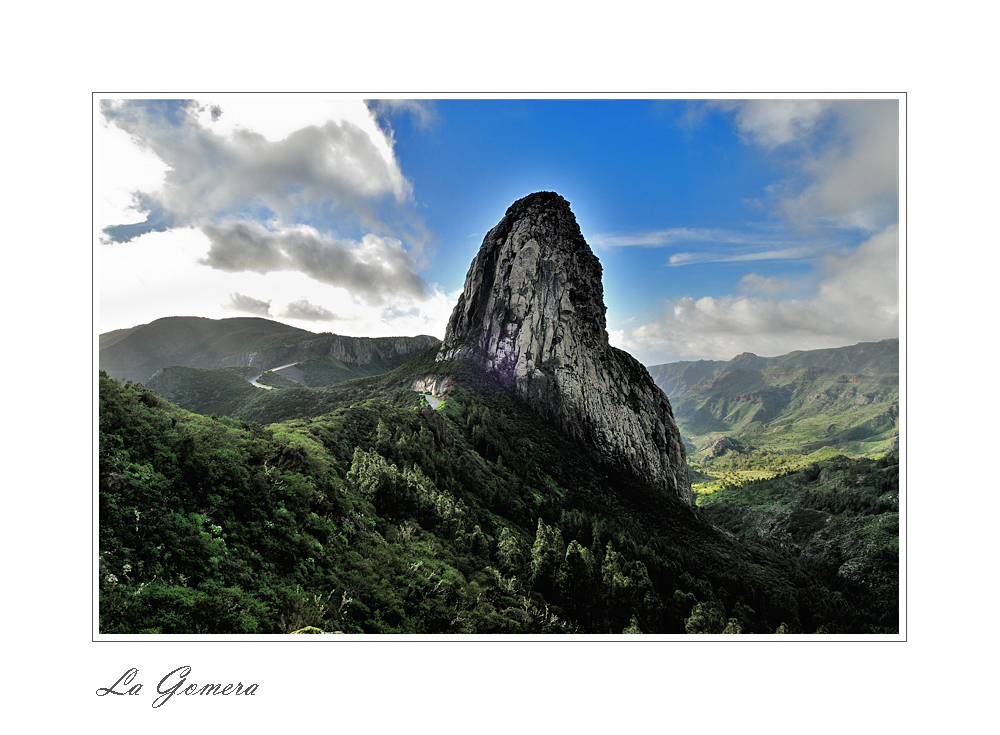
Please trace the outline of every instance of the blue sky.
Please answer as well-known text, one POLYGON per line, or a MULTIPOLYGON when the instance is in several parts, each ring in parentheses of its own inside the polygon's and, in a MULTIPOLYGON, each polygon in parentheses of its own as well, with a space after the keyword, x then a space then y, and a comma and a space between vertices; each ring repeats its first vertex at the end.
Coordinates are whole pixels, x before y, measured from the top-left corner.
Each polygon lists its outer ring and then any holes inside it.
POLYGON ((101 100, 98 113, 100 328, 102 332, 170 315, 265 316, 314 331, 373 336, 426 333, 440 336, 482 238, 513 201, 536 190, 554 190, 568 199, 588 242, 603 264, 610 340, 649 365, 681 359, 728 359, 745 350, 767 355, 898 336, 898 104, 896 100, 423 100, 367 101, 357 98, 230 96, 210 100, 101 100))

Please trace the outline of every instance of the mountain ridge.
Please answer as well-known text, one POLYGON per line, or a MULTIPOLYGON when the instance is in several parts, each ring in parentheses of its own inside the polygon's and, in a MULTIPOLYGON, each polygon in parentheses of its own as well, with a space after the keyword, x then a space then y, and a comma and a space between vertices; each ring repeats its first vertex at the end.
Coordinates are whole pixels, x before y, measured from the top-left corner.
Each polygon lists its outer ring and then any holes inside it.
POLYGON ((325 332, 315 333, 259 317, 239 317, 217 320, 200 317, 166 317, 126 330, 118 330, 100 335, 99 367, 116 379, 144 382, 162 368, 172 366, 207 369, 231 367, 254 367, 262 372, 281 365, 316 358, 330 357, 342 363, 360 367, 380 362, 399 364, 398 358, 415 355, 440 342, 437 338, 426 335, 411 337, 352 337, 325 332))
POLYGON ((758 370, 785 365, 797 367, 825 367, 843 372, 863 374, 899 373, 899 338, 889 338, 875 342, 863 342, 841 347, 810 350, 799 350, 773 357, 762 357, 746 351, 728 361, 716 360, 681 361, 652 365, 647 368, 657 383, 671 399, 676 398, 696 384, 736 369, 751 369, 758 370))
POLYGON ((739 452, 761 449, 807 454, 827 446, 859 454, 873 454, 897 448, 899 435, 898 338, 836 348, 794 352, 766 359, 746 352, 729 361, 687 361, 654 366, 649 370, 660 387, 672 398, 677 422, 689 444, 691 456, 703 454, 706 459, 717 458, 720 437, 736 440, 739 452))

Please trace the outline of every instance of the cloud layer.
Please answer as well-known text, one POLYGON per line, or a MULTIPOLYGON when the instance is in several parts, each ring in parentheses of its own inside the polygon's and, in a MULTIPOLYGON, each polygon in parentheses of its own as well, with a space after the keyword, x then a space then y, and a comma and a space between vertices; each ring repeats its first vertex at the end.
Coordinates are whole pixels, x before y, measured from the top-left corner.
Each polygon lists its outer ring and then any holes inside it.
MULTIPOLYGON (((139 145, 151 151, 168 166, 161 192, 138 194, 135 207, 141 211, 167 214, 180 225, 197 225, 226 216, 269 214, 285 222, 301 221, 305 217, 320 217, 330 213, 346 217, 358 217, 369 226, 379 223, 371 200, 388 195, 401 204, 411 196, 411 188, 394 160, 387 160, 368 133, 347 121, 305 127, 278 141, 269 141, 261 133, 237 127, 228 137, 219 135, 199 123, 197 103, 178 101, 172 106, 139 100, 117 102, 102 101, 103 117, 130 134, 139 145)), ((124 241, 116 227, 105 230, 111 240, 124 241)))
POLYGON ((764 187, 761 198, 750 202, 772 216, 767 234, 699 228, 674 227, 650 232, 598 237, 597 243, 609 246, 686 247, 666 258, 668 266, 679 267, 703 263, 744 263, 763 272, 745 271, 733 285, 733 294, 718 297, 690 295, 664 300, 657 316, 636 327, 631 319, 611 335, 614 342, 630 350, 647 363, 704 358, 728 359, 745 350, 767 355, 899 336, 898 260, 899 234, 898 102, 894 100, 749 100, 713 102, 702 108, 729 115, 744 144, 761 149, 783 177, 764 187), (799 261, 796 271, 782 272, 782 261, 799 261), (802 265, 812 266, 812 274, 803 275, 802 265))
POLYGON ((127 243, 148 233, 192 226, 202 231, 213 246, 200 263, 223 271, 265 273, 278 270, 296 270, 324 284, 341 286, 368 303, 379 304, 391 297, 426 299, 429 295, 412 253, 419 253, 426 237, 422 223, 405 207, 412 199, 412 189, 392 154, 391 142, 345 119, 302 127, 275 141, 254 130, 230 125, 222 135, 211 127, 226 115, 223 106, 176 100, 103 100, 101 110, 105 120, 129 134, 134 142, 167 165, 160 189, 134 192, 132 208, 146 217, 144 222, 110 225, 102 230, 107 243, 127 243))
POLYGON ((366 234, 360 243, 345 242, 322 234, 313 228, 304 226, 273 231, 255 223, 240 222, 221 226, 205 225, 202 230, 211 242, 211 249, 201 263, 223 271, 236 272, 249 271, 264 274, 274 271, 296 270, 319 282, 344 288, 370 304, 381 304, 391 298, 408 297, 418 299, 426 298, 427 292, 424 282, 416 272, 413 257, 403 249, 400 241, 366 234))
POLYGON ((772 186, 769 191, 779 212, 798 227, 807 229, 823 225, 855 229, 873 233, 898 220, 899 124, 899 106, 897 100, 750 100, 715 103, 715 107, 733 113, 736 126, 746 142, 760 146, 775 154, 789 157, 790 176, 772 186))
POLYGON ((789 287, 780 279, 750 274, 742 278, 739 285, 744 295, 695 298, 688 296, 662 302, 658 318, 643 324, 611 333, 612 342, 630 351, 647 364, 702 358, 730 359, 744 350, 767 356, 779 355, 793 350, 827 347, 881 339, 898 335, 899 320, 898 293, 898 225, 892 225, 865 241, 848 255, 827 255, 820 264, 822 278, 813 297, 806 299, 775 299, 775 295, 789 287))

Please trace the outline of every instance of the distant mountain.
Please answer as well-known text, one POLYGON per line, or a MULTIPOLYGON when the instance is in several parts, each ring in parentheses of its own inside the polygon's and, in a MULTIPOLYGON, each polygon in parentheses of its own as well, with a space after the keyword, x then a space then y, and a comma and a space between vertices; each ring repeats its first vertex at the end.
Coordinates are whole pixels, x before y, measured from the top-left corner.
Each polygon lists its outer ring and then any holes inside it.
POLYGON ((682 361, 651 366, 648 369, 655 382, 672 399, 679 397, 694 385, 734 370, 761 370, 777 366, 810 367, 822 367, 842 372, 863 375, 880 375, 899 374, 899 340, 894 338, 875 342, 863 342, 852 346, 804 351, 796 351, 776 357, 760 357, 752 353, 743 353, 729 361, 700 360, 696 361, 682 361))
POLYGON ((323 385, 390 370, 440 341, 431 336, 373 338, 340 336, 329 333, 314 333, 262 318, 235 318, 218 320, 196 317, 167 317, 130 329, 113 331, 100 335, 99 367, 116 379, 144 383, 162 368, 175 366, 206 369, 233 367, 252 367, 261 372, 292 363, 300 363, 298 370, 288 377, 305 385, 323 385))
POLYGON ((827 445, 862 454, 892 449, 898 441, 899 392, 898 387, 899 339, 889 339, 874 343, 861 343, 847 347, 795 352, 769 359, 746 352, 729 361, 689 361, 652 366, 649 372, 671 400, 682 434, 707 459, 721 452, 765 448, 806 454, 827 445), (735 441, 720 443, 722 436, 735 441))

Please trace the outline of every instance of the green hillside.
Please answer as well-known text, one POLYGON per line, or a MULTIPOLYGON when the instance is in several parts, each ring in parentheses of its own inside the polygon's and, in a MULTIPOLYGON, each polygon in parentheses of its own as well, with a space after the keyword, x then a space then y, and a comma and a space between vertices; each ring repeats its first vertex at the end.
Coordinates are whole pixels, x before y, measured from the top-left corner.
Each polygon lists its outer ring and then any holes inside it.
MULTIPOLYGON (((257 383, 273 388, 268 390, 251 386, 248 380, 258 372, 251 368, 226 368, 211 370, 181 367, 166 367, 146 381, 146 387, 176 405, 194 413, 215 414, 264 423, 325 414, 370 394, 371 386, 382 383, 357 378, 361 375, 369 378, 388 372, 400 362, 406 362, 402 359, 392 368, 390 362, 373 363, 358 370, 343 369, 328 386, 320 382, 321 387, 309 388, 279 372, 267 371, 257 378, 257 383)), ((321 358, 296 365, 307 380, 330 378, 328 374, 314 368, 317 362, 329 362, 333 358, 321 358)), ((436 348, 430 351, 432 364, 436 348)))
POLYGON ((100 378, 100 631, 107 633, 289 633, 311 626, 327 632, 475 632, 479 633, 654 632, 870 632, 880 629, 865 599, 847 583, 830 584, 783 550, 719 532, 695 510, 608 470, 468 363, 435 363, 432 350, 393 372, 324 389, 249 390, 262 421, 201 416, 178 409, 141 385, 123 385, 103 374, 100 378), (407 387, 415 376, 450 374, 457 381, 438 411, 407 387), (268 416, 297 413, 302 417, 265 426, 268 416))
MULTIPOLYGON (((162 368, 178 366, 203 369, 217 369, 235 366, 256 366, 260 371, 288 365, 285 377, 312 387, 334 384, 359 377, 383 373, 400 365, 418 353, 438 343, 439 339, 425 335, 414 337, 353 337, 323 333, 317 334, 262 318, 236 318, 216 320, 196 317, 169 317, 129 329, 106 333, 100 336, 99 367, 116 379, 144 383, 162 368)), ((189 393, 200 393, 202 388, 191 386, 189 393)), ((178 384, 173 387, 181 395, 184 391, 178 384)), ((196 373, 182 373, 190 377, 196 373)))
POLYGON ((256 372, 253 368, 235 367, 212 370, 179 366, 174 366, 160 369, 146 382, 150 389, 171 402, 188 407, 199 413, 210 414, 230 415, 238 409, 242 402, 263 389, 253 387, 248 381, 256 372))
POLYGON ((321 387, 334 385, 361 377, 367 377, 382 374, 390 371, 412 359, 413 355, 404 355, 394 359, 374 361, 363 365, 346 363, 328 355, 308 359, 296 364, 295 368, 299 371, 304 385, 308 387, 321 387))
POLYGON ((697 384, 735 370, 761 370, 779 366, 827 368, 839 372, 866 375, 890 375, 899 373, 899 339, 888 339, 875 343, 859 343, 853 346, 805 351, 796 351, 776 357, 760 357, 751 353, 743 353, 729 361, 700 360, 696 361, 685 361, 649 366, 649 371, 654 380, 672 401, 697 384))
POLYGON ((121 380, 144 382, 163 366, 182 366, 198 368, 217 368, 225 364, 238 365, 237 356, 253 352, 264 352, 279 355, 295 346, 301 340, 315 335, 310 332, 262 318, 237 318, 217 320, 197 317, 168 317, 128 330, 118 330, 128 333, 101 345, 99 356, 100 369, 121 380))
POLYGON ((830 447, 853 455, 877 455, 898 446, 899 391, 898 384, 898 340, 887 340, 877 343, 864 343, 844 348, 795 352, 765 359, 746 352, 729 362, 701 361, 654 366, 650 371, 659 386, 670 396, 676 420, 689 447, 689 458, 695 462, 711 461, 726 453, 776 453, 801 457, 830 447))
POLYGON ((802 470, 783 473, 776 477, 730 485, 703 499, 701 506, 706 518, 742 539, 760 541, 794 555, 829 587, 851 587, 864 602, 861 606, 872 616, 872 625, 890 632, 898 625, 899 605, 899 458, 897 453, 891 453, 878 460, 840 457, 815 463, 802 470))
POLYGON ((809 453, 825 446, 834 446, 856 454, 870 454, 890 449, 898 437, 898 382, 895 376, 849 376, 822 368, 769 368, 763 371, 732 371, 692 388, 673 403, 675 415, 682 432, 701 451, 719 435, 729 436, 750 447, 779 451, 809 453))

